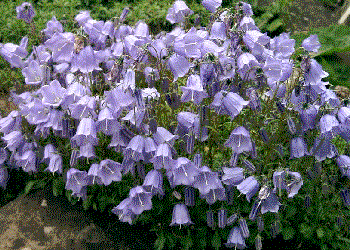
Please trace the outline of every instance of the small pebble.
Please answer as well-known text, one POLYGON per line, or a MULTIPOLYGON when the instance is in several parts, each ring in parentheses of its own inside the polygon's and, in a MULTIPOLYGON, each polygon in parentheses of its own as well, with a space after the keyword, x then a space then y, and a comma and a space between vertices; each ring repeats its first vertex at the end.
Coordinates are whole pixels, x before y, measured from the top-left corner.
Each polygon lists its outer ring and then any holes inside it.
POLYGON ((43 199, 41 205, 42 206, 46 207, 47 206, 47 202, 46 199, 43 199))

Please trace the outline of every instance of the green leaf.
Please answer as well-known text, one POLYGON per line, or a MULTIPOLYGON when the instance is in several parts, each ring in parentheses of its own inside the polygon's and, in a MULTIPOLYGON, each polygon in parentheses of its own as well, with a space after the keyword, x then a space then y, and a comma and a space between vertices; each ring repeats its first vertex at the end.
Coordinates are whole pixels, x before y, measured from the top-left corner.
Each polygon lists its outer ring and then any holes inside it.
POLYGON ((284 23, 283 22, 279 17, 278 19, 276 19, 270 24, 269 25, 267 28, 267 31, 272 32, 276 31, 278 28, 283 27, 284 23))
POLYGON ((53 195, 56 196, 62 195, 64 190, 64 183, 58 179, 54 179, 52 185, 53 195))
POLYGON ((286 227, 288 228, 284 228, 282 232, 283 236, 284 241, 285 240, 289 240, 292 239, 295 233, 295 230, 291 227, 286 227))
POLYGON ((271 18, 273 18, 274 15, 270 12, 264 12, 260 17, 256 19, 256 24, 259 28, 260 29, 261 29, 268 23, 271 18))
POLYGON ((318 228, 316 231, 317 235, 318 238, 322 238, 324 236, 324 232, 322 228, 318 228))
POLYGON ((27 194, 32 190, 34 186, 38 181, 36 180, 34 181, 29 181, 26 186, 24 190, 25 192, 25 194, 27 194))
POLYGON ((297 212, 297 210, 295 206, 288 206, 286 210, 286 218, 290 218, 294 216, 297 212))
POLYGON ((190 234, 186 234, 188 235, 183 239, 185 240, 182 240, 182 244, 185 250, 188 250, 192 247, 193 243, 192 239, 190 234))
POLYGON ((160 232, 160 233, 154 244, 155 244, 155 248, 158 250, 162 250, 164 248, 166 239, 164 236, 163 232, 160 232))
POLYGON ((305 223, 302 223, 300 226, 300 231, 304 236, 306 238, 310 238, 312 236, 313 232, 311 227, 305 223))
POLYGON ((215 231, 215 233, 212 239, 212 243, 211 241, 213 247, 215 250, 219 250, 219 249, 221 246, 221 239, 217 231, 215 231))
POLYGON ((84 209, 84 210, 88 210, 90 207, 92 203, 92 197, 90 196, 88 196, 87 199, 83 200, 82 204, 84 209))

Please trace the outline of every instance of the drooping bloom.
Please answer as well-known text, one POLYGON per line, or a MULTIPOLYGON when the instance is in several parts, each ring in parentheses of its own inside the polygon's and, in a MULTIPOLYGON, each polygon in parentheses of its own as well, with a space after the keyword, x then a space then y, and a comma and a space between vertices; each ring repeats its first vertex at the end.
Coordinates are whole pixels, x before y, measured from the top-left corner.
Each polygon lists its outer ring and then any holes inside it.
POLYGON ((83 194, 87 191, 82 189, 88 185, 87 171, 81 171, 74 168, 70 168, 67 173, 67 180, 65 188, 68 190, 72 190, 73 191, 72 195, 80 195, 84 196, 83 194))
POLYGON ((250 176, 242 181, 238 186, 237 184, 237 188, 242 194, 246 194, 246 199, 247 197, 248 202, 250 202, 250 199, 257 193, 259 188, 259 184, 257 180, 253 177, 255 176, 250 176))
POLYGON ((163 188, 163 176, 161 172, 157 170, 150 170, 152 171, 148 172, 145 178, 142 187, 148 192, 152 193, 152 195, 157 194, 164 195, 163 188))
POLYGON ((94 185, 96 182, 98 185, 102 185, 103 183, 101 177, 99 176, 100 164, 95 163, 90 166, 87 176, 88 180, 88 184, 90 185, 94 185))
POLYGON ((12 152, 16 150, 24 140, 23 136, 21 131, 12 131, 12 132, 2 137, 2 138, 6 143, 7 144, 6 148, 8 148, 12 152))
POLYGON ((299 190, 303 184, 303 181, 301 175, 297 172, 288 172, 288 174, 292 176, 292 180, 288 183, 286 188, 288 193, 288 198, 290 198, 297 194, 299 190))
POLYGON ((24 75, 26 84, 31 84, 36 85, 42 83, 42 82, 44 79, 44 72, 43 67, 36 61, 38 60, 31 60, 28 66, 23 69, 22 70, 22 74, 24 75))
POLYGON ((208 96, 207 92, 203 89, 203 86, 201 82, 200 77, 199 75, 190 75, 188 78, 187 82, 187 86, 181 86, 181 90, 183 91, 183 95, 181 97, 181 101, 183 102, 187 102, 191 101, 198 105, 202 102, 203 99, 208 97, 208 96))
POLYGON ((222 201, 227 199, 226 194, 225 188, 222 185, 221 181, 218 181, 216 187, 213 188, 209 190, 210 191, 206 194, 201 194, 199 198, 206 199, 207 203, 210 205, 214 204, 217 200, 221 200, 222 201))
POLYGON ((107 186, 107 185, 111 184, 112 181, 120 181, 122 177, 122 175, 121 173, 123 169, 121 164, 117 162, 113 161, 109 159, 105 159, 107 160, 102 160, 99 165, 97 172, 97 174, 101 179, 102 183, 107 186))
POLYGON ((218 182, 220 181, 218 178, 218 173, 216 172, 212 172, 208 167, 204 166, 203 167, 199 169, 199 172, 197 176, 196 175, 192 185, 200 191, 200 194, 208 194, 211 189, 214 189, 218 187, 219 186, 218 182))
POLYGON ((47 22, 46 27, 47 28, 43 30, 44 34, 50 38, 52 37, 54 33, 61 33, 63 32, 63 28, 62 24, 58 21, 57 20, 55 16, 53 16, 51 20, 47 22))
POLYGON ((318 36, 316 35, 310 35, 308 38, 304 39, 302 43, 302 47, 306 49, 307 51, 312 52, 317 52, 321 46, 321 45, 318 40, 318 36))
POLYGON ((223 90, 215 94, 214 100, 211 105, 212 109, 213 108, 220 114, 228 115, 233 119, 241 112, 243 108, 249 104, 249 101, 246 101, 240 96, 236 93, 224 91, 223 90))
POLYGON ((181 203, 180 204, 176 204, 173 209, 172 220, 170 226, 177 225, 184 225, 193 224, 193 223, 190 218, 189 215, 186 205, 185 205, 181 203))
POLYGON ((304 139, 305 138, 300 137, 296 137, 291 140, 291 159, 296 158, 301 158, 301 157, 309 155, 309 152, 308 152, 306 143, 304 139))
POLYGON ((171 70, 174 76, 174 82, 180 77, 182 77, 186 75, 189 70, 193 65, 183 56, 175 53, 169 59, 168 63, 171 70))
POLYGON ((59 63, 63 63, 65 62, 70 63, 72 59, 74 51, 74 44, 75 38, 73 33, 68 32, 62 33, 58 33, 56 32, 50 39, 45 42, 45 46, 46 46, 52 51, 52 55, 53 61, 59 63))
POLYGON ((113 213, 119 216, 119 220, 123 222, 127 222, 131 225, 132 224, 132 220, 136 218, 136 214, 133 213, 130 207, 131 200, 128 196, 128 198, 124 199, 120 204, 112 209, 112 213, 113 213))
POLYGON ((225 246, 231 248, 243 249, 246 248, 245 240, 244 239, 242 234, 242 230, 238 227, 234 227, 230 232, 228 238, 227 243, 225 243, 225 246))
POLYGON ((227 185, 239 185, 243 180, 244 179, 243 168, 237 168, 239 167, 231 168, 223 167, 223 170, 224 174, 222 177, 222 182, 227 185))
POLYGON ((75 136, 73 136, 71 140, 75 142, 78 147, 82 146, 87 144, 90 143, 93 145, 97 145, 98 143, 98 139, 96 133, 96 129, 94 120, 91 118, 83 118, 80 122, 76 132, 75 136))
POLYGON ((135 161, 145 160, 144 155, 145 138, 143 136, 137 135, 134 137, 133 137, 124 151, 124 155, 128 158, 132 159, 135 161))
POLYGON ((52 157, 51 155, 49 165, 45 170, 45 171, 49 171, 53 173, 58 172, 60 175, 62 172, 62 157, 58 154, 52 154, 52 157))
POLYGON ((3 45, 1 43, 0 50, 0 55, 4 57, 11 65, 11 67, 19 68, 23 68, 25 65, 22 59, 24 59, 28 54, 27 50, 26 49, 28 42, 28 38, 29 37, 25 36, 21 39, 20 45, 16 45, 12 43, 7 43, 3 45))
POLYGON ((153 163, 155 169, 162 169, 160 168, 170 169, 174 163, 176 161, 172 159, 172 153, 170 147, 167 143, 163 143, 159 145, 158 145, 157 149, 153 158, 149 160, 153 163))
POLYGON ((250 151, 252 150, 252 142, 250 136, 250 134, 248 130, 241 126, 233 130, 229 138, 225 143, 224 146, 227 147, 231 147, 233 151, 239 154, 243 152, 250 151))
POLYGON ((170 174, 169 181, 170 179, 171 186, 184 185, 191 185, 194 181, 195 176, 197 176, 199 171, 190 160, 184 157, 179 157, 176 161, 175 165, 171 168, 170 174))
POLYGON ((222 2, 222 0, 203 0, 202 3, 203 6, 208 10, 213 13, 215 13, 218 7, 219 8, 221 6, 222 2))
POLYGON ((348 176, 346 177, 350 178, 350 157, 346 155, 341 155, 337 157, 336 161, 340 170, 342 174, 342 176, 348 176))
POLYGON ((166 17, 167 20, 173 24, 175 23, 179 23, 184 21, 186 16, 191 15, 194 13, 193 11, 189 9, 185 2, 180 0, 177 0, 173 5, 173 6, 169 8, 168 13, 166 17))
POLYGON ((133 188, 131 188, 129 193, 130 201, 130 205, 129 205, 132 212, 137 215, 142 213, 142 212, 146 210, 150 210, 152 208, 152 204, 151 200, 152 196, 152 193, 148 192, 141 186, 137 186, 133 188))
POLYGON ((0 166, 0 186, 5 189, 6 189, 7 183, 9 177, 7 168, 1 165, 0 166))
POLYGON ((49 105, 56 108, 61 104, 65 96, 66 92, 67 92, 65 88, 62 88, 62 87, 58 80, 52 80, 49 85, 42 86, 41 89, 41 93, 43 96, 43 97, 42 101, 44 105, 49 105))
POLYGON ((31 3, 27 2, 23 2, 20 6, 16 7, 17 17, 18 19, 22 19, 23 20, 27 23, 31 23, 33 18, 35 15, 35 13, 34 8, 33 8, 31 3))

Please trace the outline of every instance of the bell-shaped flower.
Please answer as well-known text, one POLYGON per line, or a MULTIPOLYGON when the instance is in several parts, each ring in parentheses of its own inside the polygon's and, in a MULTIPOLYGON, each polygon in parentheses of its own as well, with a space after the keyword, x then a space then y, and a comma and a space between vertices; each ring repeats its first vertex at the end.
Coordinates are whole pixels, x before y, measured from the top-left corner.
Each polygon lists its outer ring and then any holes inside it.
POLYGON ((7 168, 1 165, 0 166, 0 186, 5 189, 6 189, 7 184, 9 177, 7 168))
POLYGON ((241 7, 243 12, 243 15, 247 17, 251 17, 253 15, 253 11, 251 5, 245 2, 240 2, 241 7))
POLYGON ((244 238, 242 234, 242 230, 238 227, 234 227, 230 232, 228 238, 227 243, 225 243, 225 246, 229 248, 243 249, 247 247, 246 246, 244 238))
POLYGON ((79 147, 79 158, 83 158, 90 159, 96 157, 95 151, 95 147, 90 143, 85 144, 87 145, 83 145, 79 147))
POLYGON ((130 109, 130 110, 126 116, 121 119, 124 121, 128 121, 137 127, 140 127, 144 118, 146 112, 144 107, 135 107, 134 109, 130 109))
POLYGON ((179 136, 178 135, 174 135, 171 133, 166 129, 162 127, 157 127, 157 131, 154 135, 153 133, 153 138, 156 144, 159 145, 165 143, 172 146, 174 144, 175 140, 179 138, 179 136))
POLYGON ((296 158, 301 158, 301 157, 309 155, 309 152, 308 152, 306 143, 304 139, 305 138, 300 137, 296 137, 291 140, 291 148, 290 146, 291 152, 291 159, 296 158))
POLYGON ((21 124, 22 124, 21 120, 22 120, 21 116, 19 112, 15 110, 16 111, 12 111, 9 115, 5 117, 0 119, 0 132, 4 134, 5 135, 17 130, 19 131, 21 128, 21 124))
POLYGON ((210 34, 209 38, 212 39, 226 40, 227 36, 226 35, 226 27, 224 22, 219 22, 217 21, 213 23, 210 34))
POLYGON ((171 71, 172 71, 174 78, 174 82, 180 77, 182 77, 186 75, 191 67, 193 66, 184 56, 180 55, 179 55, 175 53, 169 58, 168 63, 169 66, 171 71))
POLYGON ((340 191, 340 195, 342 199, 345 206, 349 207, 350 205, 350 190, 346 188, 347 189, 343 189, 340 191))
POLYGON ((199 171, 190 160, 184 157, 179 157, 176 161, 171 170, 170 178, 171 186, 184 185, 190 185, 194 182, 195 176, 197 176, 199 171))
POLYGON ((88 185, 88 180, 86 171, 80 171, 74 168, 70 168, 67 173, 66 180, 66 184, 65 188, 72 191, 72 195, 80 198, 81 197, 84 199, 88 198, 87 197, 87 190, 86 186, 88 185))
POLYGON ((322 161, 326 159, 327 158, 333 158, 337 153, 337 151, 331 140, 332 140, 333 136, 328 133, 324 133, 326 134, 320 134, 317 138, 316 136, 315 141, 310 153, 315 156, 316 160, 318 161, 322 161))
POLYGON ((178 134, 183 136, 183 135, 188 133, 192 130, 195 134, 198 139, 199 135, 200 129, 200 124, 199 115, 191 113, 192 112, 179 112, 177 116, 178 126, 180 130, 179 132, 178 130, 178 134))
POLYGON ((20 45, 16 45, 12 43, 7 43, 3 45, 1 43, 0 50, 0 55, 7 61, 11 64, 11 67, 19 68, 23 68, 25 65, 22 59, 24 59, 28 54, 27 50, 26 49, 28 42, 28 38, 29 37, 25 36, 21 39, 20 45))
POLYGON ((47 164, 48 165, 50 161, 50 160, 57 152, 57 151, 54 145, 50 144, 47 144, 44 148, 44 155, 42 161, 43 162, 47 164))
POLYGON ((249 53, 242 53, 237 59, 237 71, 240 75, 242 79, 247 78, 247 76, 246 75, 253 66, 258 66, 260 65, 255 56, 249 53))
POLYGON ((68 32, 62 33, 58 33, 56 32, 50 39, 45 42, 45 46, 46 46, 52 51, 52 55, 53 61, 58 63, 65 62, 70 63, 72 59, 74 51, 74 44, 75 38, 73 34, 73 33, 68 32))
POLYGON ((143 136, 137 135, 133 137, 124 151, 124 154, 127 158, 132 159, 135 161, 145 160, 144 156, 144 152, 145 140, 143 136))
POLYGON ((0 165, 3 165, 5 161, 7 161, 9 154, 8 156, 8 151, 6 149, 2 148, 0 148, 0 165))
MULTIPOLYGON (((154 89, 156 93, 157 92, 155 88, 152 87, 154 87, 154 83, 160 79, 159 73, 158 70, 150 67, 146 67, 144 70, 145 78, 146 82, 151 88, 147 88, 148 90, 147 89, 146 93, 152 89, 154 89)), ((143 96, 145 99, 144 95, 145 93, 144 92, 143 96)), ((144 91, 146 89, 143 89, 143 93, 144 91)), ((152 95, 151 96, 152 98, 152 95)))
POLYGON ((243 180, 244 179, 243 168, 237 168, 239 167, 231 168, 223 167, 223 170, 224 174, 222 177, 222 182, 227 185, 234 185, 236 186, 240 184, 243 180))
POLYGON ((204 166, 203 167, 199 169, 199 171, 198 175, 195 176, 194 181, 192 185, 199 190, 200 194, 208 194, 211 189, 214 189, 218 187, 219 186, 218 182, 220 181, 218 177, 218 173, 216 172, 212 172, 208 167, 204 166))
POLYGON ((91 118, 83 118, 80 122, 76 133, 71 140, 75 142, 78 147, 82 146, 87 144, 90 143, 93 145, 97 145, 98 143, 98 139, 96 135, 96 128, 94 120, 91 118))
POLYGON ((92 19, 90 15, 90 11, 80 11, 79 14, 76 15, 75 19, 78 23, 80 26, 84 26, 84 25, 87 21, 92 19))
POLYGON ((269 79, 269 81, 277 81, 275 82, 282 81, 286 81, 290 76, 292 72, 293 66, 293 65, 289 59, 280 59, 268 57, 265 62, 263 69, 265 74, 269 79))
POLYGON ((31 84, 36 85, 42 83, 42 82, 44 78, 44 71, 42 66, 35 60, 31 60, 28 66, 26 67, 22 70, 22 74, 24 75, 26 84, 31 84))
POLYGON ((299 112, 302 123, 302 127, 304 132, 315 127, 316 123, 316 118, 319 108, 318 106, 312 105, 307 109, 303 109, 299 112))
POLYGON ((163 188, 163 176, 161 172, 157 170, 150 170, 145 177, 142 187, 148 192, 152 193, 152 195, 158 194, 163 195, 164 195, 163 188))
POLYGON ((246 101, 240 96, 236 93, 224 91, 220 91, 215 95, 214 100, 211 106, 213 108, 220 114, 228 115, 233 119, 241 112, 243 108, 249 104, 249 101, 246 101))
POLYGON ((8 135, 3 136, 2 138, 5 142, 7 146, 4 148, 8 148, 12 152, 16 150, 24 140, 23 136, 21 131, 11 131, 13 132, 6 134, 8 135))
POLYGON ((286 177, 287 175, 286 171, 275 171, 273 175, 273 179, 274 187, 273 192, 276 192, 277 190, 278 189, 280 193, 282 189, 287 189, 286 177))
POLYGON ((216 187, 212 189, 211 188, 207 194, 200 194, 200 198, 205 199, 206 199, 207 203, 210 205, 214 204, 217 200, 224 201, 222 200, 226 200, 226 193, 225 189, 222 185, 221 181, 218 181, 216 187))
POLYGON ((310 65, 310 69, 304 74, 305 82, 308 83, 317 83, 321 81, 321 79, 327 77, 329 74, 322 69, 322 65, 318 63, 315 59, 311 59, 310 65))
POLYGON ((323 115, 320 119, 319 126, 320 124, 320 132, 323 133, 330 133, 334 132, 335 128, 339 125, 339 122, 335 116, 333 115, 325 114, 327 115, 323 115))
POLYGON ((132 211, 130 207, 131 200, 129 197, 125 199, 117 206, 112 209, 112 213, 113 213, 119 216, 119 220, 123 222, 127 222, 131 225, 132 224, 132 220, 136 218, 136 216, 132 211))
POLYGON ((87 176, 88 180, 88 185, 94 185, 95 183, 99 185, 102 185, 103 183, 101 177, 99 176, 100 164, 94 163, 95 164, 91 164, 91 165, 88 172, 87 176))
POLYGON ((51 20, 47 22, 46 27, 43 31, 46 36, 50 38, 52 37, 54 33, 61 33, 63 32, 63 28, 62 24, 58 21, 57 20, 55 16, 53 16, 51 20))
POLYGON ((152 204, 151 200, 152 196, 152 193, 148 192, 141 186, 137 186, 133 188, 129 191, 130 202, 129 206, 132 212, 137 215, 142 213, 143 211, 152 209, 152 204))
POLYGON ((287 188, 286 188, 288 193, 288 197, 290 198, 297 194, 299 190, 303 184, 303 181, 301 175, 297 172, 288 172, 288 174, 292 176, 292 180, 287 184, 287 188))
POLYGON ((174 51, 180 55, 181 55, 187 58, 200 58, 201 56, 201 47, 203 44, 204 39, 197 32, 196 28, 192 27, 187 33, 175 39, 174 44, 174 51))
POLYGON ((237 184, 237 188, 242 194, 246 194, 246 199, 247 197, 248 202, 250 202, 250 199, 258 192, 259 188, 259 184, 257 180, 256 180, 254 176, 250 176, 242 181, 238 186, 237 184))
POLYGON ((350 108, 348 107, 341 107, 338 111, 337 115, 340 122, 344 124, 350 125, 350 108))
POLYGON ((28 150, 19 158, 18 165, 22 167, 23 171, 28 172, 30 171, 35 172, 37 171, 37 159, 36 155, 33 150, 28 150))
POLYGON ((102 182, 105 186, 110 185, 112 181, 119 181, 122 179, 122 175, 121 173, 123 169, 122 165, 120 163, 113 161, 109 159, 107 159, 100 162, 99 167, 96 175, 100 177, 102 182))
POLYGON ((112 135, 118 131, 122 129, 122 127, 120 123, 116 120, 112 114, 110 108, 106 107, 99 112, 97 124, 97 132, 102 132, 107 135, 112 135))
POLYGON ((342 176, 348 176, 346 177, 350 178, 350 157, 349 157, 346 155, 341 155, 337 157, 336 161, 339 168, 341 172, 342 176))
POLYGON ((257 30, 248 30, 243 37, 243 41, 254 54, 262 54, 266 45, 269 44, 270 40, 270 36, 269 38, 266 34, 264 34, 257 30))
POLYGON ((23 20, 27 23, 31 23, 32 21, 32 20, 36 14, 33 7, 31 3, 27 2, 23 2, 21 5, 16 7, 17 17, 18 19, 22 19, 23 20))
POLYGON ((191 101, 198 105, 202 102, 203 99, 208 97, 208 96, 207 92, 203 89, 203 86, 201 82, 200 77, 199 75, 190 75, 188 78, 187 82, 187 86, 181 86, 181 90, 184 92, 181 98, 182 103, 183 102, 187 102, 191 101))
POLYGON ((166 18, 169 22, 173 24, 176 23, 180 23, 185 21, 185 17, 194 13, 193 11, 189 9, 185 2, 180 0, 176 0, 172 7, 169 8, 168 11, 166 18))
POLYGON ((179 225, 186 225, 193 224, 193 223, 190 218, 187 207, 184 204, 180 203, 181 204, 176 204, 173 209, 172 220, 170 226, 179 225))
POLYGON ((96 118, 97 116, 95 111, 96 107, 96 98, 93 96, 84 95, 78 102, 77 102, 71 105, 70 106, 69 108, 71 112, 71 116, 76 119, 78 120, 89 117, 89 115, 92 115, 92 117, 96 118))
POLYGON ((270 189, 265 186, 260 190, 259 195, 259 199, 261 202, 261 213, 263 214, 267 212, 272 212, 277 213, 279 209, 279 206, 282 205, 278 200, 278 199, 274 192, 270 189))
POLYGON ((310 35, 308 38, 304 39, 301 46, 306 50, 310 52, 318 52, 318 51, 321 46, 321 45, 318 40, 318 36, 316 35, 310 35))
POLYGON ((49 166, 44 170, 46 171, 50 171, 52 173, 58 172, 60 175, 62 172, 62 157, 58 154, 53 154, 50 158, 49 166))
POLYGON ((44 105, 49 105, 56 108, 61 104, 64 98, 67 91, 65 90, 67 89, 62 88, 61 84, 57 80, 53 80, 49 85, 42 86, 41 89, 41 93, 43 96, 43 97, 42 101, 44 105))
POLYGON ((219 80, 222 81, 228 79, 233 78, 235 74, 235 70, 236 66, 235 63, 235 59, 231 57, 221 56, 219 59, 222 70, 221 75, 220 73, 219 80))
POLYGON ((240 126, 233 130, 229 138, 225 143, 224 146, 227 147, 231 147, 233 151, 239 154, 243 152, 251 151, 252 149, 252 142, 251 140, 249 131, 244 128, 245 127, 240 126))
POLYGON ((92 46, 88 46, 86 47, 80 51, 78 55, 72 59, 72 65, 71 72, 75 72, 78 70, 83 73, 89 73, 93 71, 94 70, 101 70, 101 68, 99 68, 98 62, 96 58, 93 49, 90 47, 92 46))
POLYGON ((270 40, 270 49, 272 49, 273 50, 275 55, 279 58, 290 58, 290 56, 294 53, 295 49, 295 41, 294 39, 290 39, 290 37, 289 33, 283 33, 278 36, 270 40))
POLYGON ((218 7, 219 8, 221 6, 222 2, 222 0, 203 0, 202 3, 203 6, 208 10, 213 13, 215 13, 218 7))
POLYGON ((154 156, 150 161, 152 162, 155 169, 162 169, 160 168, 170 169, 173 167, 172 166, 175 162, 172 158, 172 154, 170 146, 166 143, 162 143, 157 146, 157 149, 154 156))

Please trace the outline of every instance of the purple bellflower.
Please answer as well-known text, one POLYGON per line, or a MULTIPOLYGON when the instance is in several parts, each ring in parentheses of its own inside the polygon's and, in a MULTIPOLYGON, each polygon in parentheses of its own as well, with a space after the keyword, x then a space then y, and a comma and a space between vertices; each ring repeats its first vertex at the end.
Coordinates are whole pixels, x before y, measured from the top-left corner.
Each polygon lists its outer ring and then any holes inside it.
POLYGON ((98 139, 96 135, 96 129, 94 120, 91 118, 83 118, 80 122, 76 133, 72 138, 71 140, 75 142, 78 147, 82 146, 87 144, 90 143, 93 145, 97 145, 98 143, 98 139))
POLYGON ((113 161, 109 159, 105 159, 107 160, 102 160, 99 165, 97 172, 97 177, 98 175, 101 179, 102 183, 106 186, 110 184, 111 184, 112 181, 119 181, 122 179, 122 175, 121 173, 123 169, 121 164, 117 162, 113 161))
POLYGON ((130 205, 129 205, 132 212, 137 215, 142 213, 143 211, 152 209, 152 204, 151 200, 152 196, 152 193, 148 192, 146 192, 144 188, 141 186, 137 186, 133 188, 132 188, 129 193, 130 201, 130 205))
POLYGON ((99 185, 102 185, 103 183, 101 177, 99 175, 100 164, 94 163, 90 166, 87 176, 88 180, 88 185, 94 185, 95 183, 99 185))
POLYGON ((6 189, 7 183, 9 177, 7 168, 1 165, 0 166, 0 186, 5 189, 6 189))
POLYGON ((163 195, 164 195, 163 188, 163 176, 161 172, 157 170, 152 170, 148 172, 145 178, 142 187, 148 192, 152 193, 152 195, 158 194, 163 195))
POLYGON ((21 40, 20 45, 16 45, 12 43, 7 43, 3 45, 1 43, 0 50, 0 55, 4 57, 11 65, 11 67, 19 68, 23 68, 25 66, 23 60, 28 54, 27 50, 26 49, 28 42, 28 37, 24 36, 21 40))
POLYGON ((239 167, 231 168, 223 167, 223 170, 224 174, 222 177, 222 182, 227 185, 239 185, 243 180, 244 179, 243 168, 237 168, 239 167))
POLYGON ((131 201, 132 200, 128 197, 129 198, 124 199, 120 204, 112 209, 112 212, 115 214, 119 216, 119 220, 123 222, 127 222, 131 225, 132 224, 132 220, 136 218, 136 216, 132 211, 130 207, 131 201))
POLYGON ((60 33, 64 32, 63 31, 63 27, 62 24, 58 21, 57 20, 55 16, 53 16, 51 20, 47 22, 46 29, 43 30, 44 34, 48 37, 51 38, 55 32, 60 33))
POLYGON ((244 238, 242 234, 242 230, 238 227, 235 227, 230 231, 227 242, 225 245, 227 247, 231 248, 242 249, 246 248, 246 246, 244 238))
POLYGON ((84 198, 86 194, 86 187, 88 184, 87 172, 85 171, 80 171, 74 168, 70 168, 67 173, 67 180, 65 188, 68 190, 72 190, 73 191, 72 195, 75 195, 79 197, 83 197, 84 198), (84 188, 85 186, 85 190, 84 188))
POLYGON ((189 215, 187 207, 184 204, 180 203, 181 204, 176 204, 173 209, 172 220, 170 226, 179 225, 181 229, 181 225, 186 225, 193 224, 193 223, 190 218, 189 215))
POLYGON ((346 155, 341 155, 337 157, 336 161, 341 172, 342 176, 348 176, 346 177, 350 178, 350 157, 349 157, 346 155))
POLYGON ((208 194, 211 189, 214 189, 218 187, 219 186, 218 182, 220 181, 218 177, 218 173, 216 172, 212 172, 208 167, 204 166, 203 167, 199 169, 199 174, 196 176, 192 185, 200 191, 200 194, 208 194))
POLYGON ((171 169, 173 165, 174 163, 175 165, 175 160, 172 159, 172 153, 170 147, 167 143, 163 143, 159 145, 158 145, 157 149, 153 158, 149 160, 152 162, 155 169, 162 169, 160 168, 171 169))
POLYGON ((197 176, 199 171, 190 160, 184 157, 179 157, 176 161, 175 165, 172 167, 169 180, 172 185, 170 186, 185 185, 190 185, 194 182, 195 176, 197 176))
POLYGON ((229 138, 225 143, 224 146, 227 147, 231 147, 234 152, 238 154, 243 153, 241 152, 251 151, 252 149, 252 142, 251 140, 249 131, 244 128, 245 127, 240 126, 233 130, 229 138))
POLYGON ((57 154, 53 154, 50 158, 49 166, 44 170, 46 171, 50 171, 52 173, 58 172, 58 174, 62 174, 62 158, 61 156, 57 154))
POLYGON ((24 75, 26 84, 31 84, 36 85, 41 84, 44 78, 44 71, 42 66, 35 60, 31 60, 28 66, 26 67, 22 70, 22 74, 24 75))
POLYGON ((306 50, 310 52, 318 52, 318 51, 321 46, 321 45, 318 40, 318 36, 316 35, 310 35, 308 38, 304 39, 302 43, 302 47, 306 50))
POLYGON ((31 23, 33 18, 35 15, 35 13, 34 8, 33 8, 31 3, 27 2, 23 2, 20 6, 16 7, 17 17, 18 19, 22 19, 23 20, 27 23, 31 23))
POLYGON ((296 137, 291 140, 291 148, 290 146, 291 152, 291 159, 296 158, 301 158, 301 157, 309 155, 309 152, 308 152, 306 143, 304 139, 305 138, 300 137, 296 137))
POLYGON ((66 93, 66 89, 62 88, 60 83, 56 80, 53 80, 49 85, 45 85, 41 87, 41 93, 43 96, 43 97, 42 101, 44 105, 49 105, 56 108, 61 104, 64 98, 66 93))
POLYGON ((248 202, 250 202, 250 199, 258 192, 259 188, 259 184, 257 180, 256 180, 254 176, 250 176, 242 181, 238 186, 237 184, 237 188, 242 194, 246 194, 246 199, 247 197, 248 202))
POLYGON ((173 5, 173 6, 169 8, 166 18, 171 24, 178 23, 184 22, 186 16, 191 15, 194 13, 193 11, 189 9, 185 2, 180 0, 177 0, 173 5))
POLYGON ((208 95, 204 89, 200 79, 200 75, 190 75, 188 78, 186 87, 182 86, 181 85, 181 90, 184 92, 181 98, 182 103, 183 102, 187 102, 191 101, 198 105, 202 102, 203 99, 208 97, 208 95))
POLYGON ((222 0, 203 0, 202 3, 203 6, 208 10, 213 13, 215 13, 217 9, 221 6, 222 2, 222 0))

